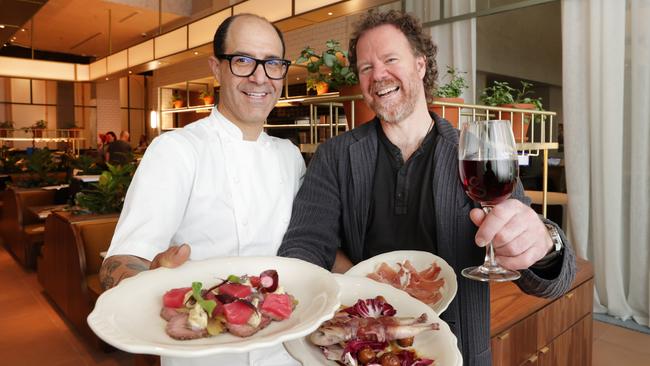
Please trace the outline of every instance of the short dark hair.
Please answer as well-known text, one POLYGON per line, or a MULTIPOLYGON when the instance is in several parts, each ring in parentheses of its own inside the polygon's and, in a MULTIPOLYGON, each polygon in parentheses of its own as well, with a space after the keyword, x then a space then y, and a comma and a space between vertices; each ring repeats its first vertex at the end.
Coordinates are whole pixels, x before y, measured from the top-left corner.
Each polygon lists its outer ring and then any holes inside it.
POLYGON ((248 16, 260 19, 265 21, 269 23, 275 30, 282 43, 282 56, 284 59, 285 49, 285 42, 282 34, 280 30, 274 24, 269 22, 266 18, 254 14, 246 13, 236 14, 225 19, 216 30, 213 40, 213 51, 215 58, 218 55, 226 53, 225 46, 226 38, 231 24, 236 18, 244 16, 248 16))
POLYGON ((112 136, 112 137, 114 141, 117 140, 117 136, 116 135, 113 131, 110 131, 105 134, 108 135, 112 136))
POLYGON ((417 56, 424 56, 426 60, 426 72, 423 81, 427 101, 430 101, 433 95, 438 74, 436 59, 437 47, 432 41, 430 36, 424 33, 421 23, 416 17, 402 11, 390 10, 386 12, 379 12, 375 10, 371 10, 363 17, 359 21, 355 26, 355 30, 350 40, 349 47, 349 56, 350 64, 354 72, 358 74, 357 65, 356 45, 360 37, 368 31, 382 25, 392 25, 402 32, 408 40, 413 52, 417 56))

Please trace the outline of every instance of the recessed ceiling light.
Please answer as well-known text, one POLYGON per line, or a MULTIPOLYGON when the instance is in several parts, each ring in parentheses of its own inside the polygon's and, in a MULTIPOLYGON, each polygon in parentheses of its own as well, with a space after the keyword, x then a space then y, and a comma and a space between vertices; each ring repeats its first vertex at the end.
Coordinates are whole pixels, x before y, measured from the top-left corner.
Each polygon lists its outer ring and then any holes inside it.
POLYGON ((25 28, 21 28, 21 31, 24 32, 27 30, 25 28))
POLYGON ((300 80, 300 77, 296 77, 296 80, 300 80))
POLYGON ((107 77, 104 79, 108 81, 110 79, 107 77))
POLYGON ((333 12, 328 12, 327 14, 330 16, 334 15, 333 14, 333 12))
POLYGON ((130 70, 127 72, 130 74, 132 74, 132 71, 130 70))
POLYGON ((198 55, 200 53, 198 51, 194 51, 193 53, 194 55, 198 55))
POLYGON ((1 24, 0 25, 0 29, 4 29, 5 27, 5 25, 1 24))

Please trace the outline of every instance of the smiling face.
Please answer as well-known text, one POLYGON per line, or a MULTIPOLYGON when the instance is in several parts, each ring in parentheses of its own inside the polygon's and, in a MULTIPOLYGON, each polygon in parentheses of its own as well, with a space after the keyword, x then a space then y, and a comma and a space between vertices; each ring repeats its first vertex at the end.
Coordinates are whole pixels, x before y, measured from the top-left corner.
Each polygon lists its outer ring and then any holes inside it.
MULTIPOLYGON (((267 77, 262 65, 258 65, 254 73, 248 77, 240 77, 232 74, 228 60, 222 60, 211 57, 210 66, 216 78, 220 84, 220 91, 218 109, 224 116, 237 125, 253 125, 261 127, 280 96, 284 80, 272 80, 267 77)), ((272 25, 261 19, 250 16, 241 16, 232 21, 226 37, 225 48, 225 53, 244 55, 259 59, 282 58, 282 45, 281 41, 272 25)))
POLYGON ((357 65, 362 93, 366 102, 373 110, 381 120, 391 123, 400 122, 412 114, 418 104, 426 103, 422 79, 425 73, 425 58, 421 56, 415 56, 407 39, 401 31, 392 25, 382 25, 365 32, 359 39, 356 46, 357 58, 357 65), (392 42, 385 42, 388 38, 392 42))

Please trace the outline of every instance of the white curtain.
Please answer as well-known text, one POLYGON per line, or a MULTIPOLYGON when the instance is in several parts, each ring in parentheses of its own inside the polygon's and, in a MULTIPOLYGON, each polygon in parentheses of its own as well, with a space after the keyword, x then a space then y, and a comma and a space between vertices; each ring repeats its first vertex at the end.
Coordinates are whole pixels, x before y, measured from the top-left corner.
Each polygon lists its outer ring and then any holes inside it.
MULTIPOLYGON (((439 49, 436 58, 439 74, 438 81, 443 83, 447 81, 445 75, 448 65, 466 73, 465 77, 470 87, 464 91, 462 96, 467 103, 475 103, 474 97, 476 66, 476 18, 439 25, 428 28, 433 41, 439 49)), ((406 11, 417 16, 424 22, 440 19, 440 0, 404 0, 404 6, 406 11)), ((453 1, 445 1, 445 17, 460 15, 475 11, 475 0, 455 0, 453 1)))
POLYGON ((607 313, 625 320, 632 318, 639 323, 649 327, 650 297, 650 149, 650 23, 650 0, 562 0, 563 65, 563 96, 566 172, 572 240, 579 255, 592 261, 595 272, 595 292, 594 311, 607 313))

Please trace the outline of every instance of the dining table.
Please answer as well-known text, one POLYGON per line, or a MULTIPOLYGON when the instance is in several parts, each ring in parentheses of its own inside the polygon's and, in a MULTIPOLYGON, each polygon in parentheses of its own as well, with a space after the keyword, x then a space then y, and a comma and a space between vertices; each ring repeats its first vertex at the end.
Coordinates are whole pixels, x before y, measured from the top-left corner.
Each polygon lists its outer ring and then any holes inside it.
POLYGON ((49 205, 27 206, 27 213, 36 217, 40 221, 44 221, 52 212, 57 211, 61 211, 66 209, 70 206, 67 204, 57 204, 53 205, 49 205))

